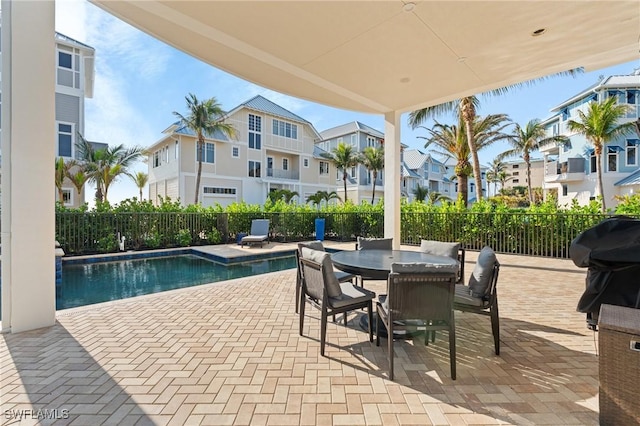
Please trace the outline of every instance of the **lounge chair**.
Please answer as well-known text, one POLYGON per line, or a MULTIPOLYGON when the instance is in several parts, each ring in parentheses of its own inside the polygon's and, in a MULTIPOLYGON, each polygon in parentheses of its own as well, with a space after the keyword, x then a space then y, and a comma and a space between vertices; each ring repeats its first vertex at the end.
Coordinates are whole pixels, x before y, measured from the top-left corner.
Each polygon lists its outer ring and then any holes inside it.
POLYGON ((253 219, 251 225, 251 230, 249 235, 245 236, 241 239, 241 246, 242 248, 245 244, 260 243, 260 247, 262 247, 264 242, 269 240, 269 229, 270 221, 267 219, 253 219))

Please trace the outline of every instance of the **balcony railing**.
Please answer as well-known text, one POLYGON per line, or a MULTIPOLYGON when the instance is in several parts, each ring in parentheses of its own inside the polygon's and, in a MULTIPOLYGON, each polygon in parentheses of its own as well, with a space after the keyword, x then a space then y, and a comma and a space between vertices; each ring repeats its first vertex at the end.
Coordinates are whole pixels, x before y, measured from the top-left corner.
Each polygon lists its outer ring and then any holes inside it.
POLYGON ((267 168, 267 177, 270 177, 278 179, 299 180, 299 172, 294 170, 286 170, 270 168, 267 168))
POLYGON ((584 163, 584 159, 580 158, 571 158, 564 162, 555 161, 547 163, 545 173, 545 182, 560 182, 579 181, 583 180, 585 176, 584 163))

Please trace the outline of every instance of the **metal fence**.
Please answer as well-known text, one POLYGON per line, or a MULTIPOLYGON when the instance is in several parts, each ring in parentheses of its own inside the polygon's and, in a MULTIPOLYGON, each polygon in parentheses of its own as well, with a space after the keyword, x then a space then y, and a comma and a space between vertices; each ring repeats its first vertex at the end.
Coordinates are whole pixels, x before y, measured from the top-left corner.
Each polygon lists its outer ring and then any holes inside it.
MULTIPOLYGON (((235 240, 238 234, 249 232, 252 219, 261 218, 270 219, 271 240, 285 242, 301 241, 315 239, 315 219, 324 218, 324 237, 329 240, 354 241, 358 236, 383 237, 384 217, 382 213, 159 213, 92 213, 58 212, 56 216, 56 237, 67 254, 83 254, 113 252, 118 250, 124 236, 124 249, 130 250, 222 243, 235 240)), ((401 213, 401 244, 418 245, 422 239, 445 241, 460 241, 467 249, 478 250, 489 244, 496 252, 559 258, 568 258, 570 242, 580 233, 601 221, 606 216, 596 214, 464 213, 401 213)))

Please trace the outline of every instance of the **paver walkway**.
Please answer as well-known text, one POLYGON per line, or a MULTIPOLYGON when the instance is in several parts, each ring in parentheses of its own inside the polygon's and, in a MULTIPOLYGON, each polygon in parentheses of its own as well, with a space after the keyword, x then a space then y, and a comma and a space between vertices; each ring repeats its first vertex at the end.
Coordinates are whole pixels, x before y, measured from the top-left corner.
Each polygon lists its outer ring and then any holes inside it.
MULTIPOLYGON (((45 329, 0 337, 0 401, 2 424, 11 424, 16 410, 59 410, 39 413, 59 416, 58 424, 125 424, 349 425, 368 424, 372 425, 559 424, 594 425, 598 423, 598 381, 597 334, 586 328, 584 315, 574 311, 584 286, 585 270, 577 269, 570 261, 499 255, 502 266, 498 285, 500 306, 502 347, 501 356, 494 356, 489 317, 456 312, 458 380, 450 380, 447 335, 441 332, 435 343, 425 347, 419 340, 396 343, 396 381, 387 380, 386 344, 376 347, 357 326, 359 312, 350 316, 348 326, 329 324, 327 358, 319 355, 319 314, 308 308, 304 336, 298 336, 298 319, 294 311, 295 269, 58 312, 58 325, 45 329)), ((467 277, 472 270, 477 253, 468 252, 467 277)), ((384 283, 367 281, 367 287, 383 293, 384 283)), ((39 423, 30 418, 18 424, 39 423)))

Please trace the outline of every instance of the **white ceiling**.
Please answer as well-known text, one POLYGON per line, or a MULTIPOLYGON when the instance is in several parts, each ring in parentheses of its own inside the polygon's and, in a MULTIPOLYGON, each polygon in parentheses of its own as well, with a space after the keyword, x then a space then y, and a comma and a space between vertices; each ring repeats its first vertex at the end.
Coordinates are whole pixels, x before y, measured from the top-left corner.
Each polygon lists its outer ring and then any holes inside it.
POLYGON ((91 0, 96 5, 157 38, 214 66, 262 86, 297 97, 345 109, 379 113, 394 111, 404 112, 492 89, 580 67, 588 71, 640 58, 640 4, 639 0, 627 1, 417 1, 407 5, 407 1, 144 1, 91 0), (544 34, 534 37, 532 32, 545 28, 544 34))

